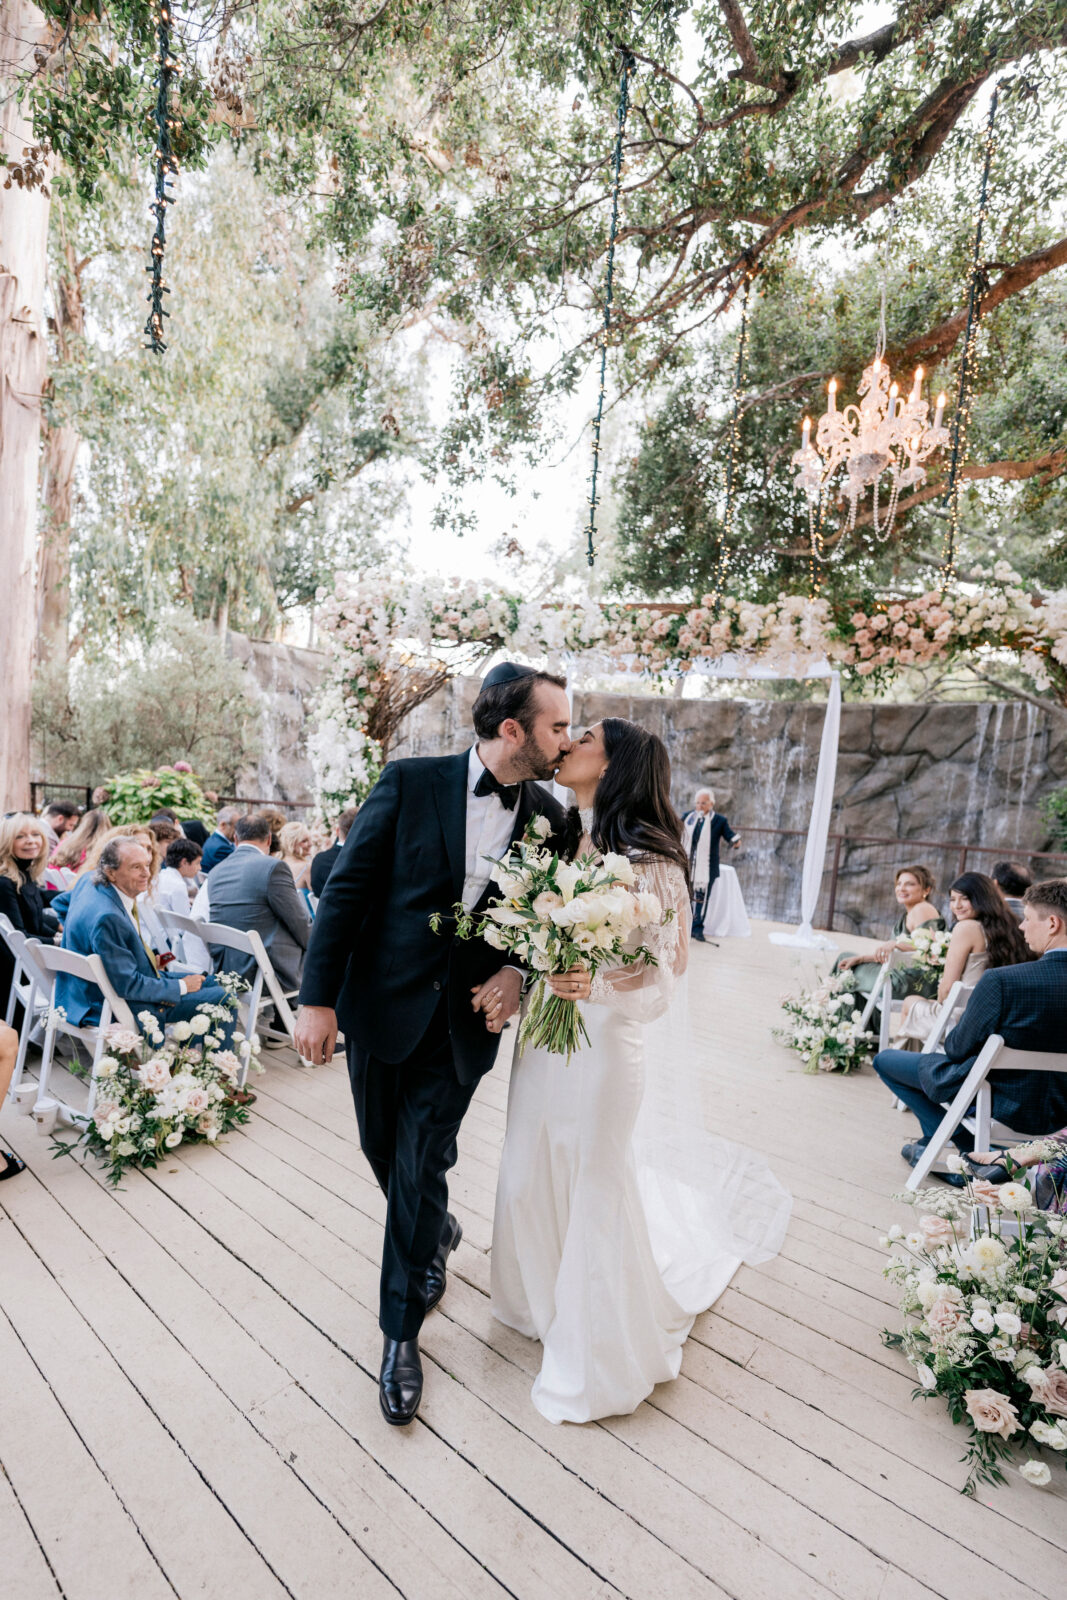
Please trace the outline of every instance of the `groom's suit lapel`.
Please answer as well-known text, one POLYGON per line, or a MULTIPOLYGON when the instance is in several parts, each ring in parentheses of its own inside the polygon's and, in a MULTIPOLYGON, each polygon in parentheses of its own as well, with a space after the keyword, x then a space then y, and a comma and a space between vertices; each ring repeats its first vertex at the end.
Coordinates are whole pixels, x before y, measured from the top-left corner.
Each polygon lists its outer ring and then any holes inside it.
POLYGON ((455 898, 461 897, 466 871, 466 811, 469 750, 461 754, 443 759, 436 770, 433 787, 434 799, 444 838, 446 850, 452 875, 455 898))

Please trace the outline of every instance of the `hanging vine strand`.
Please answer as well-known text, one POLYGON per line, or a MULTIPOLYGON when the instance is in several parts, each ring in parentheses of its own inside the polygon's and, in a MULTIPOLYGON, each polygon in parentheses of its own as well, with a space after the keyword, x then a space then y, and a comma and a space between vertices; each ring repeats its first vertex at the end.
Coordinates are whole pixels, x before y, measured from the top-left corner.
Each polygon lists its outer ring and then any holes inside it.
POLYGON ((745 362, 749 321, 751 288, 756 270, 747 256, 741 298, 741 317, 732 398, 732 405, 724 479, 725 499, 719 552, 713 589, 715 605, 720 601, 732 552, 731 544, 734 516, 736 471, 739 454, 745 362))
POLYGON ((599 461, 606 378, 606 368, 613 298, 614 260, 618 223, 623 141, 629 102, 629 80, 636 67, 635 56, 623 48, 616 136, 613 159, 610 224, 607 255, 603 328, 600 334, 600 362, 599 387, 596 410, 592 425, 593 439, 587 535, 587 561, 590 568, 594 566, 597 552, 595 542, 599 461))
POLYGON ((982 254, 982 242, 984 223, 988 213, 988 196, 991 165, 995 148, 994 127, 1002 81, 995 86, 991 97, 986 127, 984 157, 968 294, 967 317, 959 370, 957 402, 951 430, 951 451, 946 493, 943 503, 948 511, 941 570, 941 589, 948 588, 954 579, 959 530, 960 471, 965 459, 973 398, 973 386, 982 298, 987 287, 988 277, 982 254))
POLYGON ((163 267, 166 238, 166 208, 172 204, 170 177, 178 173, 178 164, 173 153, 173 136, 181 124, 171 108, 171 88, 183 70, 171 50, 172 15, 169 0, 159 0, 157 33, 159 69, 156 81, 157 95, 155 110, 156 136, 155 163, 155 198, 149 209, 156 219, 151 245, 151 260, 145 270, 152 276, 147 298, 151 308, 145 327, 145 347, 160 355, 168 348, 163 338, 163 319, 169 316, 163 305, 163 296, 170 291, 163 278, 163 267))

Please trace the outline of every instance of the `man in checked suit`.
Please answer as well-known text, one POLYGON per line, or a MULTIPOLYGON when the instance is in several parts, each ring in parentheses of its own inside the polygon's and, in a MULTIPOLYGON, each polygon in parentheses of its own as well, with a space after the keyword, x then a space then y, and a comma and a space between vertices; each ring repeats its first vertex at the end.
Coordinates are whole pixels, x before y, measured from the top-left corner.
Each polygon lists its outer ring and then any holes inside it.
POLYGON ((329 1061, 343 1026, 362 1149, 388 1201, 382 1264, 379 1319, 384 1338, 379 1404, 388 1423, 405 1425, 415 1417, 424 1382, 417 1339, 425 1315, 444 1294, 447 1257, 460 1240, 460 1224, 448 1210, 447 1173, 457 1160, 457 1132, 482 1075, 494 1065, 501 1028, 519 1009, 523 975, 482 940, 456 941, 451 910, 456 901, 476 913, 489 903, 491 860, 503 857, 534 815, 545 815, 556 834, 564 829, 564 810, 536 780, 550 779, 570 746, 568 700, 562 679, 504 662, 488 673, 472 711, 477 744, 455 756, 391 761, 357 815, 319 900, 302 986, 295 1042, 305 1060, 329 1061), (434 912, 445 918, 440 934, 430 930, 434 912))
MULTIPOLYGON (((998 1033, 1010 1048, 1043 1052, 1067 1052, 1067 879, 1037 884, 1025 891, 1022 932, 1039 960, 987 970, 980 979, 961 1019, 945 1040, 943 1053, 918 1054, 901 1050, 884 1050, 875 1057, 874 1068, 892 1092, 914 1112, 920 1124, 922 1139, 904 1145, 901 1156, 913 1167, 943 1118, 943 1106, 954 1098, 989 1037, 998 1033)), ((1035 1136, 1049 1134, 1067 1124, 1067 1073, 1008 1071, 990 1074, 992 1116, 1018 1133, 1035 1136)), ((952 1138, 962 1152, 973 1149, 973 1137, 961 1124, 952 1138)))

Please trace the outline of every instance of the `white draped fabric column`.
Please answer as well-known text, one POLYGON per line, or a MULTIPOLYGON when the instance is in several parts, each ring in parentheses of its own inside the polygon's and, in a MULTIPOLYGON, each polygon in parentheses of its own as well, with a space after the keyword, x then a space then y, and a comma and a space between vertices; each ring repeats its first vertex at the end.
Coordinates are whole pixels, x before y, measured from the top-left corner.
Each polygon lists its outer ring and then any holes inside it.
POLYGON ((836 948, 834 942, 813 931, 813 920, 816 912, 823 874, 836 776, 841 714, 841 686, 839 673, 833 671, 826 708, 814 794, 803 865, 801 895, 801 924, 794 933, 770 933, 769 938, 775 943, 811 948, 836 948))

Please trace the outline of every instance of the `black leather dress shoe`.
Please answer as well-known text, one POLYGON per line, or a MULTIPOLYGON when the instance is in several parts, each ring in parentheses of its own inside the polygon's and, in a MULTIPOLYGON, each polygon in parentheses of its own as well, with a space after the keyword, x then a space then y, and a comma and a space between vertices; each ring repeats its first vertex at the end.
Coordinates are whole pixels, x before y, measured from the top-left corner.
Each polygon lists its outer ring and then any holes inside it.
POLYGON ((380 1406, 386 1421, 394 1425, 406 1425, 414 1419, 421 1399, 423 1384, 423 1374, 417 1338, 400 1341, 385 1337, 379 1385, 380 1406))
POLYGON ((457 1248, 463 1236, 462 1225, 450 1212, 446 1217, 451 1232, 442 1242, 434 1259, 426 1275, 426 1312, 433 1310, 443 1297, 447 1283, 446 1265, 449 1254, 457 1248))

